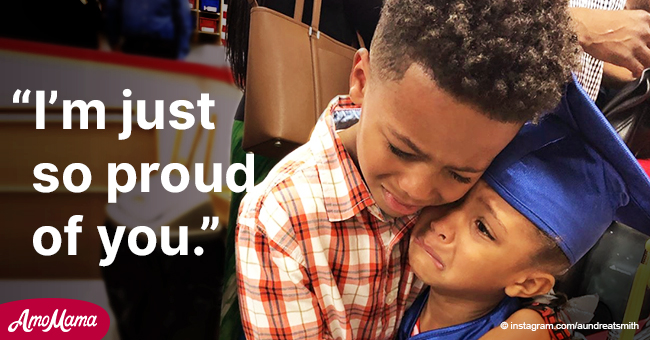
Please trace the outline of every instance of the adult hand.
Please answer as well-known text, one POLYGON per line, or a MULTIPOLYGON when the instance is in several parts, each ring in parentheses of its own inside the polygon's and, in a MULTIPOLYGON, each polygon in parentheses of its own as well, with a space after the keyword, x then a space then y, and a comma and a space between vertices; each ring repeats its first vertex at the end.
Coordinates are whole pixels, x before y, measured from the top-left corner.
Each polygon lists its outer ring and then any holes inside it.
POLYGON ((584 51, 596 58, 625 68, 631 71, 635 77, 639 77, 644 69, 650 67, 650 33, 650 13, 642 10, 601 10, 582 8, 569 8, 570 12, 575 24, 579 42, 584 51))
POLYGON ((621 67, 605 62, 603 65, 603 69, 602 84, 608 87, 618 89, 624 86, 635 79, 631 71, 625 68, 621 67))
POLYGON ((629 9, 630 10, 635 9, 644 10, 650 12, 650 0, 627 0, 625 5, 625 9, 629 9))

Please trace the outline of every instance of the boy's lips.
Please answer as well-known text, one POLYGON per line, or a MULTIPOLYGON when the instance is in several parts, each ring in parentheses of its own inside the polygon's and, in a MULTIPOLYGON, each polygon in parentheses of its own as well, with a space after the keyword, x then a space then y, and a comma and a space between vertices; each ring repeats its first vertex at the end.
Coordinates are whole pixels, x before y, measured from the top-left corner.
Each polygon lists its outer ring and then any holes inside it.
POLYGON ((410 215, 415 213, 419 210, 423 208, 423 206, 417 205, 412 205, 403 203, 400 199, 393 195, 392 193, 382 186, 382 191, 384 198, 384 200, 390 209, 404 215, 410 215))
POLYGON ((445 267, 440 257, 432 248, 425 244, 425 243, 421 237, 422 236, 418 236, 413 239, 415 243, 428 253, 428 254, 432 259, 434 263, 439 270, 443 270, 445 267))

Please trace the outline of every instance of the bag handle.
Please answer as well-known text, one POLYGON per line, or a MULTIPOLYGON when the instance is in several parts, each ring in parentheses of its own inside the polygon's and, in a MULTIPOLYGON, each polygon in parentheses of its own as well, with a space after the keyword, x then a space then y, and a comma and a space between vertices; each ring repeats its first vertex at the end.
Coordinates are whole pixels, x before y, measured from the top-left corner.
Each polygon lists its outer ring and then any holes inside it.
MULTIPOLYGON (((316 31, 320 30, 319 29, 321 10, 322 4, 322 0, 314 0, 313 6, 311 27, 316 31)), ((294 13, 293 17, 296 22, 302 22, 302 16, 304 8, 304 0, 296 0, 295 4, 294 13)), ((358 31, 356 33, 358 41, 360 47, 365 48, 365 44, 361 36, 358 31)), ((255 0, 248 0, 251 7, 259 7, 259 3, 255 0)))
MULTIPOLYGON (((311 27, 316 31, 320 30, 319 29, 320 18, 321 12, 321 4, 322 6, 321 0, 314 0, 313 5, 312 20, 311 27)), ((301 2, 305 0, 300 0, 301 2)), ((298 2, 298 0, 295 1, 298 2)))
POLYGON ((298 22, 302 22, 302 18, 304 7, 304 0, 296 0, 294 11, 294 16, 293 14, 294 19, 298 22))
MULTIPOLYGON (((312 19, 312 26, 315 30, 319 30, 318 29, 320 18, 321 0, 314 0, 314 9, 312 19)), ((295 2, 294 13, 293 17, 296 22, 302 22, 302 16, 304 8, 304 0, 296 0, 295 2)), ((255 0, 248 0, 248 2, 252 8, 259 7, 259 3, 255 0)))
MULTIPOLYGON (((316 31, 320 30, 319 29, 320 17, 321 14, 322 0, 314 0, 313 6, 312 19, 311 27, 316 31)), ((302 13, 304 5, 304 0, 296 0, 296 6, 294 14, 294 18, 300 22, 302 19, 302 13), (300 13, 300 17, 298 19, 298 13, 300 13), (299 7, 299 2, 300 4, 300 10, 299 7)), ((366 47, 363 39, 357 30, 356 35, 359 43, 359 47, 364 48, 366 47)))
POLYGON ((365 43, 362 37, 359 32, 360 31, 356 31, 356 35, 358 40, 359 46, 359 48, 366 48, 365 43))

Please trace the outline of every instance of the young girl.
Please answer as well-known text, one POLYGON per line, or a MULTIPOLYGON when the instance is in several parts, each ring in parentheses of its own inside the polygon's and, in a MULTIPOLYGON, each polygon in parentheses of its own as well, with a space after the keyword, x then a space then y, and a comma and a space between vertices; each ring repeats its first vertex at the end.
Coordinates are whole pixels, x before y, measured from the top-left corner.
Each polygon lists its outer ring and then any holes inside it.
POLYGON ((441 339, 569 339, 567 330, 501 329, 500 324, 547 324, 557 322, 552 308, 544 305, 522 305, 522 298, 530 298, 548 293, 554 285, 556 276, 563 273, 580 259, 597 241, 614 219, 648 233, 650 226, 650 180, 604 118, 581 89, 571 83, 560 106, 537 125, 527 124, 508 147, 498 156, 480 181, 460 203, 444 209, 431 208, 423 212, 411 235, 409 262, 417 276, 430 286, 414 303, 406 313, 400 326, 399 339, 426 340, 441 339))

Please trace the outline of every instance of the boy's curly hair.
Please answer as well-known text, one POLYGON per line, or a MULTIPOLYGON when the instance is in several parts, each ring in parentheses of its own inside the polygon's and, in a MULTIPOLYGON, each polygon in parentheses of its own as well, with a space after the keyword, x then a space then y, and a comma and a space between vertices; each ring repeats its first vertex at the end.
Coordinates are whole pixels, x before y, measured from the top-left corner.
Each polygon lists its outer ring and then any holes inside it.
POLYGON ((568 12, 568 0, 386 0, 375 35, 370 55, 372 68, 379 71, 380 80, 400 80, 413 62, 423 66, 439 87, 458 99, 486 112, 489 118, 502 122, 524 122, 538 117, 542 112, 552 109, 558 104, 565 84, 570 78, 570 72, 577 64, 579 48, 568 12))

